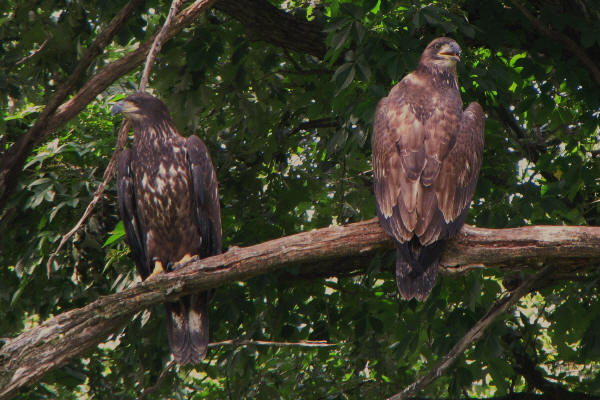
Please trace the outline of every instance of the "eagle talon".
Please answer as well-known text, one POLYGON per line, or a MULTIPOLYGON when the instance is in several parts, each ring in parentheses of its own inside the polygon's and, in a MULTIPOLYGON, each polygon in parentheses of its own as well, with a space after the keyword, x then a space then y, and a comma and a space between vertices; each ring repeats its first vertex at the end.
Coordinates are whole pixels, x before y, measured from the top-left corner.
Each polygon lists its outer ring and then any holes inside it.
POLYGON ((169 267, 169 271, 173 270, 173 267, 176 265, 180 267, 194 260, 194 256, 193 256, 188 253, 189 254, 186 254, 178 261, 174 263, 170 263, 169 267))
POLYGON ((157 277, 159 275, 164 273, 165 271, 163 265, 161 261, 155 261, 154 265, 154 269, 152 273, 147 277, 147 280, 153 279, 157 277))

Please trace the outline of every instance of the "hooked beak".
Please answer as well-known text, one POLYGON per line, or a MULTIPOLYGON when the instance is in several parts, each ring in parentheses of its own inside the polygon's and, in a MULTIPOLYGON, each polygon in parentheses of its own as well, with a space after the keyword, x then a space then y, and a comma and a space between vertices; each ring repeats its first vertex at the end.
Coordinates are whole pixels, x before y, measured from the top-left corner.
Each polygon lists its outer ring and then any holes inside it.
POLYGON ((461 61, 460 60, 460 55, 456 53, 444 52, 439 53, 439 54, 445 57, 453 60, 457 62, 461 61))
POLYGON ((123 101, 122 101, 115 104, 114 105, 111 110, 111 115, 115 115, 121 113, 123 110, 124 104, 123 106, 123 101))
POLYGON ((438 53, 438 55, 456 62, 459 62, 460 60, 461 49, 456 45, 455 46, 453 42, 452 44, 446 44, 442 47, 438 53))

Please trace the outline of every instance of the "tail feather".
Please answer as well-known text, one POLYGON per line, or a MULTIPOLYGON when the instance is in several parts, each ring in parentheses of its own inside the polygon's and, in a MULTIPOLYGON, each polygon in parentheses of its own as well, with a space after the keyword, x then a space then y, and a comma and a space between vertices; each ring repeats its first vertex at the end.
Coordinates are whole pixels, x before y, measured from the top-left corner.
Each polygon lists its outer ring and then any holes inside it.
POLYGON ((415 298, 419 301, 426 301, 436 282, 438 272, 439 258, 444 245, 446 241, 439 241, 427 246, 422 246, 418 240, 416 238, 406 243, 397 243, 396 266, 395 274, 398 290, 402 297, 407 300, 415 298))
POLYGON ((208 291, 196 294, 182 297, 179 301, 165 304, 166 308, 168 337, 171 350, 177 363, 181 365, 198 363, 205 357, 207 350, 209 338, 208 307, 208 291))

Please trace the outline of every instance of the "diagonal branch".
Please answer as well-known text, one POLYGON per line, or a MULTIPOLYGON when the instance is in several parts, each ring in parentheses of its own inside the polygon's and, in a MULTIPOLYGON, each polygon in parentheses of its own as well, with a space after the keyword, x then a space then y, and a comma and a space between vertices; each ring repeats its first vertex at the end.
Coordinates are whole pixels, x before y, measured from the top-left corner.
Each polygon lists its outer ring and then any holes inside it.
POLYGON ((589 71, 594 81, 600 85, 600 70, 595 62, 586 54, 585 50, 569 37, 549 27, 536 18, 517 0, 510 0, 513 5, 520 10, 520 11, 536 30, 540 32, 543 35, 553 39, 563 44, 565 49, 573 54, 589 71))
MULTIPOLYGON (((60 367, 73 358, 79 356, 122 326, 137 312, 150 306, 175 299, 181 296, 222 286, 235 281, 245 281, 259 275, 288 267, 299 268, 301 273, 318 270, 322 274, 326 271, 333 275, 340 271, 351 271, 366 267, 378 251, 394 249, 394 245, 380 227, 376 218, 350 225, 325 228, 297 234, 244 248, 232 247, 227 253, 186 264, 173 273, 163 274, 150 281, 145 281, 122 292, 102 297, 84 307, 58 315, 6 342, 0 350, 0 398, 12 396, 21 387, 32 384, 50 370, 60 367)), ((589 267, 600 262, 600 227, 539 226, 505 229, 489 229, 466 226, 456 238, 449 242, 442 261, 445 268, 466 264, 483 264, 489 267, 512 269, 527 267, 536 270, 541 263, 551 263, 558 270, 582 273, 589 267)))
POLYGON ((145 91, 147 86, 151 69, 154 63, 155 58, 161 50, 164 39, 172 22, 173 18, 181 4, 182 0, 173 0, 166 19, 162 27, 153 40, 152 45, 148 53, 139 86, 138 91, 142 92, 145 91))
POLYGON ((550 272, 552 265, 549 265, 527 279, 514 291, 509 295, 505 296, 497 301, 488 311, 453 347, 447 355, 440 359, 436 365, 426 374, 408 386, 401 392, 392 396, 387 400, 405 400, 424 389, 428 385, 438 378, 442 376, 451 365, 463 354, 465 350, 482 337, 485 330, 490 325, 510 308, 523 296, 528 293, 534 284, 538 282, 550 272))
POLYGON ((86 51, 67 81, 58 88, 32 127, 5 153, 0 161, 0 209, 2 209, 9 194, 16 183, 26 158, 33 147, 49 134, 48 126, 54 116, 55 111, 59 106, 75 88, 77 84, 83 77, 87 69, 94 59, 99 55, 134 12, 143 2, 142 0, 130 0, 108 25, 96 38, 86 51))
MULTIPOLYGON (((47 117, 45 125, 33 134, 28 133, 8 150, 0 163, 0 210, 4 207, 6 201, 17 180, 26 158, 34 146, 78 114, 81 110, 115 81, 141 64, 149 50, 156 35, 153 35, 149 40, 143 43, 135 50, 129 53, 120 59, 107 65, 90 78, 75 95, 58 107, 53 114, 47 117)), ((165 40, 169 40, 184 28, 192 23, 202 12, 211 7, 215 0, 197 0, 176 16, 169 30, 165 36, 165 40)))

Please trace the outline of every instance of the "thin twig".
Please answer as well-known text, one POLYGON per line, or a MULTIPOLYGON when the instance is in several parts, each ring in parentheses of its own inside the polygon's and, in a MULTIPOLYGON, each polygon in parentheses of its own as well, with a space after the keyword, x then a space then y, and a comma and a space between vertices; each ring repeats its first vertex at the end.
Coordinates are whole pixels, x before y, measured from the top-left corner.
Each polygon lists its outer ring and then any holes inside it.
POLYGON ((68 233, 64 235, 55 252, 50 255, 47 265, 47 276, 50 277, 53 263, 56 256, 61 250, 66 243, 81 227, 90 215, 95 206, 103 195, 105 187, 106 187, 112 178, 119 155, 126 143, 127 139, 127 135, 129 128, 129 122, 125 119, 120 128, 117 139, 117 143, 115 151, 108 164, 103 176, 103 181, 96 190, 93 198, 88 205, 83 215, 77 223, 68 233))
POLYGON ((271 341, 249 340, 228 340, 217 342, 207 344, 209 348, 224 346, 245 346, 250 345, 261 346, 284 347, 309 347, 313 348, 318 347, 333 347, 338 346, 341 344, 333 343, 329 343, 325 341, 315 340, 311 340, 296 342, 281 342, 271 341))
POLYGON ((158 389, 164 380, 166 378, 167 374, 175 364, 175 360, 171 360, 162 371, 157 379, 155 384, 149 387, 144 389, 141 394, 140 399, 142 399, 154 392, 158 389))
POLYGON ((40 46, 40 47, 36 49, 30 54, 26 56, 19 60, 16 64, 18 66, 22 64, 23 64, 43 50, 47 44, 49 40, 50 39, 46 39, 40 46))
POLYGON ((456 359, 461 356, 468 347, 481 338, 486 328, 511 307, 523 296, 528 293, 535 283, 547 275, 553 265, 549 265, 527 279, 509 295, 503 297, 494 303, 485 316, 480 319, 454 346, 447 355, 440 359, 436 365, 426 374, 408 386, 401 392, 392 396, 387 400, 403 400, 407 399, 420 391, 435 380, 443 375, 456 359))
MULTIPOLYGON (((55 252, 51 254, 47 264, 47 276, 50 277, 53 262, 56 256, 61 250, 66 243, 81 227, 85 222, 102 196, 106 187, 112 178, 114 173, 119 155, 127 141, 129 126, 128 120, 124 120, 119 131, 116 148, 104 173, 103 181, 96 190, 93 198, 88 205, 83 215, 77 223, 61 240, 55 252)), ((176 13, 181 3, 181 0, 173 0, 169 13, 161 29, 155 38, 149 51, 139 87, 139 91, 145 91, 148 81, 150 70, 156 55, 161 49, 163 40, 176 13)))
POLYGON ((141 92, 145 91, 148 83, 150 71, 154 63, 155 58, 162 48, 163 40, 168 31, 170 25, 182 2, 181 0, 173 0, 167 17, 161 29, 153 42, 150 50, 148 53, 138 90, 141 92))
POLYGON ((301 122, 297 127, 291 130, 288 134, 289 137, 301 131, 302 130, 306 130, 318 128, 334 128, 340 126, 340 121, 338 117, 327 117, 323 118, 301 122))

